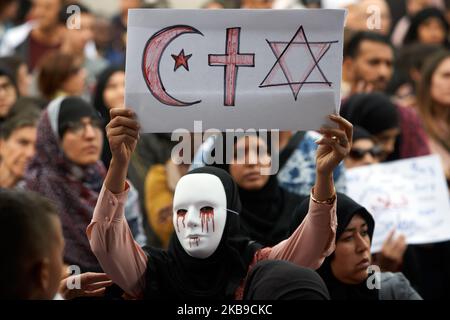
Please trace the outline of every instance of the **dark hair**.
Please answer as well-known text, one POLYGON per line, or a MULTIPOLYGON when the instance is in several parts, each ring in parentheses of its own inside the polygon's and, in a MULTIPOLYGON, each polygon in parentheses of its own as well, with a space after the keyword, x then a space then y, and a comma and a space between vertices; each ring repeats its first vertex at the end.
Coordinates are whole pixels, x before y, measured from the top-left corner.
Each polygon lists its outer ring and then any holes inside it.
POLYGON ((6 140, 17 130, 26 127, 37 127, 37 124, 40 117, 40 110, 32 108, 27 108, 29 109, 17 113, 12 116, 7 118, 0 126, 0 139, 6 140))
POLYGON ((78 63, 78 59, 74 56, 56 51, 47 55, 44 60, 41 61, 40 70, 38 77, 38 86, 40 91, 45 98, 50 100, 54 98, 58 91, 61 90, 63 83, 69 79, 73 75, 81 69, 81 64, 78 63))
POLYGON ((404 45, 413 43, 418 41, 418 30, 421 25, 426 21, 431 18, 435 18, 439 20, 444 28, 446 35, 444 38, 444 42, 442 45, 448 46, 448 39, 447 39, 449 32, 449 25, 444 14, 438 9, 434 7, 430 7, 424 9, 420 11, 411 19, 411 23, 403 42, 404 45))
POLYGON ((48 103, 45 99, 38 97, 31 97, 27 96, 25 97, 23 96, 18 98, 16 102, 13 106, 11 110, 11 115, 21 112, 24 110, 34 109, 43 110, 46 108, 48 103))
POLYGON ((0 224, 2 227, 2 232, 0 232, 0 251, 2 254, 2 263, 0 263, 0 272, 2 279, 2 284, 0 287, 0 299, 25 299, 29 298, 32 291, 33 277, 34 275, 30 273, 30 268, 43 257, 47 256, 53 245, 55 239, 50 235, 54 234, 54 227, 50 217, 53 216, 57 217, 57 212, 53 204, 45 198, 35 193, 21 191, 5 190, 0 192, 0 224))
POLYGON ((356 58, 359 52, 362 42, 366 41, 375 42, 387 45, 393 50, 392 44, 387 37, 377 33, 369 31, 361 31, 354 33, 346 45, 344 49, 344 58, 356 58))
POLYGON ((10 67, 2 65, 0 65, 0 77, 7 77, 9 82, 12 84, 15 90, 17 97, 19 97, 19 92, 16 81, 16 78, 10 68, 10 67))
POLYGON ((17 84, 18 78, 18 72, 21 65, 26 65, 26 63, 24 59, 19 56, 15 55, 10 56, 0 57, 0 68, 5 68, 5 67, 11 71, 13 78, 14 76, 14 80, 17 84))

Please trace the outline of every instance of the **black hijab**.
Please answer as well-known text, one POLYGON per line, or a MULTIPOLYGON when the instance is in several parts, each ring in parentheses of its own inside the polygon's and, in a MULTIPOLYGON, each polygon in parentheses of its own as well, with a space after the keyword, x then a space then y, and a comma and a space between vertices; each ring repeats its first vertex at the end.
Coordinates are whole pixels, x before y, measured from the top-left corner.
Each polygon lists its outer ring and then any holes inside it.
POLYGON ((192 171, 187 174, 197 174, 201 173, 212 174, 220 179, 225 189, 227 201, 227 218, 222 238, 216 251, 209 257, 205 259, 194 258, 188 255, 180 243, 174 232, 167 251, 154 248, 145 248, 148 255, 148 265, 146 275, 146 282, 145 299, 202 300, 214 300, 233 299, 236 290, 246 276, 249 265, 253 259, 255 252, 262 247, 254 243, 250 242, 249 238, 241 233, 239 223, 239 216, 235 213, 240 213, 241 207, 237 187, 229 174, 219 168, 209 167, 204 167, 192 171))
MULTIPOLYGON (((107 68, 98 76, 97 83, 93 98, 94 105, 97 110, 100 114, 105 123, 105 125, 109 123, 110 119, 110 115, 109 110, 105 103, 104 98, 104 92, 110 79, 115 73, 120 72, 125 72, 125 69, 123 67, 115 66, 111 66, 107 68)), ((112 157, 106 133, 105 127, 103 130, 104 138, 102 154, 101 158, 106 168, 108 168, 112 157)))
MULTIPOLYGON (((339 281, 334 275, 331 268, 331 262, 334 258, 334 253, 326 258, 321 266, 317 271, 325 282, 329 291, 332 300, 378 300, 378 290, 376 289, 371 290, 367 287, 366 280, 356 285, 345 284, 339 281)), ((366 209, 344 194, 338 192, 337 197, 337 218, 336 243, 344 232, 353 217, 357 214, 363 218, 367 224, 368 228, 368 232, 371 242, 374 232, 375 222, 371 214, 366 209)), ((303 220, 307 213, 309 208, 309 201, 304 200, 298 208, 298 218, 301 221, 294 221, 294 226, 303 220)))
POLYGON ((351 97, 342 104, 340 115, 349 121, 354 125, 357 125, 365 129, 372 135, 376 135, 386 130, 396 128, 400 128, 400 121, 397 108, 384 93, 372 93, 368 94, 358 94, 351 97))
POLYGON ((355 142, 361 139, 370 140, 374 142, 375 142, 374 138, 368 131, 361 127, 357 125, 353 126, 353 142, 355 142))
MULTIPOLYGON (((271 247, 286 239, 290 236, 290 226, 295 209, 305 197, 294 194, 283 189, 279 185, 278 180, 276 175, 271 175, 268 181, 261 190, 247 190, 238 186, 238 191, 243 207, 240 217, 242 231, 250 236, 250 238, 265 246, 271 247)), ((230 172, 229 164, 231 161, 230 154, 222 164, 214 164, 214 166, 230 172)), ((226 155, 226 144, 224 143, 223 155, 226 155)), ((268 148, 270 145, 270 137, 269 135, 268 148)))
POLYGON ((445 36, 443 46, 448 47, 449 25, 445 16, 442 11, 434 7, 430 7, 424 9, 420 11, 411 19, 411 23, 404 40, 404 45, 414 43, 419 41, 418 36, 418 30, 421 25, 427 20, 431 18, 435 18, 439 20, 445 30, 445 36))
POLYGON ((326 286, 323 280, 316 272, 310 269, 298 267, 300 266, 282 260, 265 260, 258 263, 254 266, 249 274, 247 281, 247 285, 244 292, 244 300, 329 300, 329 294, 326 286))

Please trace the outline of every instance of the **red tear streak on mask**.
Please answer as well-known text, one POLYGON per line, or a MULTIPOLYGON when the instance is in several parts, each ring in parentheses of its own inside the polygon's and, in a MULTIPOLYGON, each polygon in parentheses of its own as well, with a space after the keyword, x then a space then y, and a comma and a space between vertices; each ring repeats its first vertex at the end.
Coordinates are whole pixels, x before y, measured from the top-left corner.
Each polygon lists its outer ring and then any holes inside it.
POLYGON ((191 248, 194 243, 198 248, 200 239, 199 237, 193 237, 195 238, 190 238, 189 241, 189 247, 191 248))
POLYGON ((179 215, 177 216, 177 220, 176 224, 178 232, 180 232, 180 231, 179 227, 178 222, 181 217, 182 219, 183 228, 185 228, 185 215, 179 215))
POLYGON ((212 222, 212 226, 213 232, 215 231, 214 216, 214 210, 212 209, 204 210, 206 209, 202 210, 201 211, 200 215, 201 217, 202 233, 206 225, 206 231, 209 232, 209 222, 212 222))

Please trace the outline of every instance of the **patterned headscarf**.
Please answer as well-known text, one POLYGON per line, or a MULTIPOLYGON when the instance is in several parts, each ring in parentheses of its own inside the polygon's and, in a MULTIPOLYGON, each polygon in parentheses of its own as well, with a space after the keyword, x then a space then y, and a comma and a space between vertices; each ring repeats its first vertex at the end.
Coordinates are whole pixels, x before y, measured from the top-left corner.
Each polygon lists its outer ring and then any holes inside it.
POLYGON ((105 169, 101 161, 88 166, 79 166, 67 159, 60 145, 60 138, 58 134, 58 121, 61 104, 66 98, 58 98, 50 103, 48 107, 43 113, 38 125, 38 133, 35 156, 28 167, 25 178, 26 188, 37 192, 54 201, 58 209, 62 224, 65 241, 64 260, 66 264, 79 266, 82 272, 98 272, 102 270, 96 258, 92 252, 85 231, 92 218, 93 213, 105 176, 105 169))

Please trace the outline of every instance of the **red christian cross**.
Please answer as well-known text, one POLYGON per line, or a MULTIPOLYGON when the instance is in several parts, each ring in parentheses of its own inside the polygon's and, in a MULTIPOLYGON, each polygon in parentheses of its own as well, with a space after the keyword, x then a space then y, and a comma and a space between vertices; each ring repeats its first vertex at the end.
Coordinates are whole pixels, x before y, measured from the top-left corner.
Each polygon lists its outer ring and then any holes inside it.
POLYGON ((209 66, 224 66, 224 106, 235 106, 235 98, 238 68, 241 67, 255 67, 255 63, 254 60, 255 54, 239 54, 240 30, 241 28, 227 28, 226 45, 226 55, 218 55, 209 54, 209 66))

